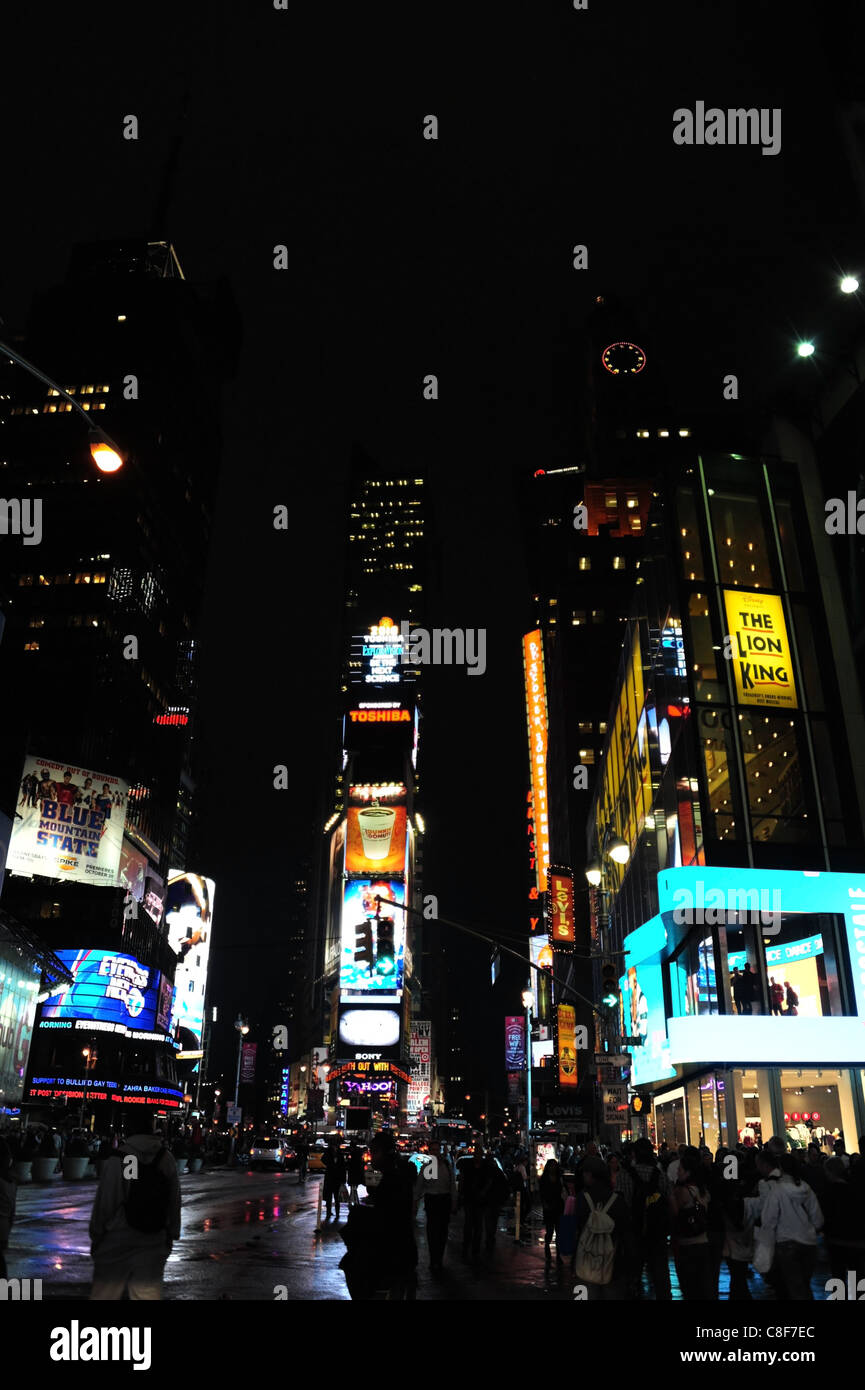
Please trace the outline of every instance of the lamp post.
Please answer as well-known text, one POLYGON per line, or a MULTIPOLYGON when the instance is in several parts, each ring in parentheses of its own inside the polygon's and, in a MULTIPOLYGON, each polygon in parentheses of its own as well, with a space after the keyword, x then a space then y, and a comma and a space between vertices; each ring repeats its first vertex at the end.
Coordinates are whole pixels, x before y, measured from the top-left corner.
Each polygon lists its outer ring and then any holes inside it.
POLYGON ((126 455, 105 431, 96 426, 90 416, 71 395, 43 372, 4 343, 0 342, 0 352, 26 370, 35 378, 48 386, 75 409, 88 426, 90 451, 94 462, 101 472, 112 473, 120 469, 126 461, 126 455))
MULTIPOLYGON (((234 1101, 235 1112, 239 1106, 239 1088, 243 1038, 249 1031, 249 1027, 242 1015, 238 1014, 234 1026, 238 1033, 238 1047, 234 1101)), ((230 1164, 235 1156, 237 1134, 233 1133, 229 1158, 230 1164)), ((239 1132, 241 1122, 237 1121, 234 1128, 239 1132)))
POLYGON ((531 1165, 532 1094, 531 1077, 532 1066, 531 1047, 531 1019, 535 1001, 534 994, 530 987, 522 992, 522 1001, 526 1014, 526 1046, 527 1106, 526 1139, 526 1150, 529 1157, 529 1165, 531 1165))

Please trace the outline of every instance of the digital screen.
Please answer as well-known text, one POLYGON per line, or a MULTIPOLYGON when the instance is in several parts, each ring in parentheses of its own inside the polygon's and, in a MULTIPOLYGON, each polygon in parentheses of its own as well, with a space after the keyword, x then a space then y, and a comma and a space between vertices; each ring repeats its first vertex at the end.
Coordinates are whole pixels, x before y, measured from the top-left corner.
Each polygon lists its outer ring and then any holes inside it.
POLYGON ((31 1043, 40 978, 39 967, 22 957, 13 946, 0 943, 0 1104, 10 1106, 22 1099, 24 1080, 31 1043))
MULTIPOLYGON (((213 904, 215 885, 213 881, 198 875, 173 870, 169 872, 165 904, 165 914, 168 930, 168 943, 178 959, 175 971, 175 982, 170 1031, 185 1051, 197 1051, 203 1047, 204 1012, 211 939, 213 904)), ((193 1071, 200 1069, 198 1062, 193 1071)))
POLYGON ((382 874, 400 874, 404 871, 406 846, 406 807, 402 806, 369 804, 361 807, 349 807, 347 815, 346 873, 382 874))
POLYGON ((37 875, 109 887, 118 887, 121 852, 129 786, 121 779, 65 763, 29 756, 25 758, 8 856, 8 870, 23 875, 37 875))
POLYGON ((636 966, 631 966, 619 982, 622 999, 625 1029, 628 1036, 642 1039, 642 1043, 630 1045, 632 1068, 631 1082, 635 1086, 675 1076, 675 1070, 670 1060, 670 1047, 666 1029, 662 967, 658 961, 645 960, 636 966))
POLYGON ((387 878, 366 878, 347 881, 344 886, 341 937, 340 994, 359 994, 396 995, 403 988, 405 939, 404 913, 395 908, 388 911, 387 902, 405 903, 405 886, 403 882, 387 878), (376 919, 376 895, 382 896, 380 917, 376 919))
POLYGON ((340 1005, 338 1036, 340 1054, 352 1057, 358 1056, 366 1060, 383 1061, 399 1059, 400 1054, 400 1039, 401 1023, 399 1011, 395 1008, 383 1007, 358 1007, 340 1005))
POLYGON ((141 965, 134 957, 104 950, 83 950, 58 950, 57 957, 73 976, 73 985, 59 987, 42 1006, 42 1020, 63 1020, 86 1019, 129 1026, 144 1030, 155 1030, 160 997, 160 971, 141 965))

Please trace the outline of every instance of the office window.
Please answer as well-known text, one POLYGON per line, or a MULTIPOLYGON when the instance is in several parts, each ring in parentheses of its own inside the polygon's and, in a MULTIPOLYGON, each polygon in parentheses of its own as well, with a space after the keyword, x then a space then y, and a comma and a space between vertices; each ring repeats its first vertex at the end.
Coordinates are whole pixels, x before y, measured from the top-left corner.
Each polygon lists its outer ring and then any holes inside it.
POLYGON ((581 763, 587 765, 592 765, 596 762, 595 751, 593 748, 579 748, 579 758, 581 763))
POLYGON ((604 622, 605 618, 604 610, 599 609, 595 610, 592 610, 592 622, 595 624, 600 624, 604 622))
POLYGON ((29 642, 24 644, 24 650, 29 651, 38 651, 40 648, 40 644, 37 642, 29 642))
POLYGON ((586 622, 586 610, 574 610, 572 613, 572 626, 584 625, 586 622))
POLYGON ((27 586, 33 586, 33 574, 19 575, 18 585, 22 587, 27 586))
POLYGON ((578 732, 582 734, 591 734, 593 731, 593 723, 590 721, 580 721, 578 724, 578 732))
POLYGON ((587 571, 591 570, 591 559, 585 556, 581 556, 579 559, 579 571, 587 571))
POLYGON ((622 570, 626 569, 626 561, 624 556, 613 556, 613 561, 612 563, 614 571, 622 570))

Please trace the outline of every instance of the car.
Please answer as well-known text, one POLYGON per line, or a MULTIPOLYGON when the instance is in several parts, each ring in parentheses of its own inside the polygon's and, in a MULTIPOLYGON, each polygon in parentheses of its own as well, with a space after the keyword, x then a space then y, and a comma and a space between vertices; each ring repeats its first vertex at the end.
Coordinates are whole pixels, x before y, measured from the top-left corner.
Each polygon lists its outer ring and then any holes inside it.
POLYGON ((250 1167, 265 1163, 274 1164, 282 1169, 286 1168, 289 1151, 283 1140, 278 1137, 270 1136, 257 1136, 252 1142, 249 1148, 248 1161, 250 1167))
POLYGON ((315 1144, 310 1147, 308 1158, 308 1173, 322 1173, 326 1170, 323 1161, 323 1156, 326 1151, 327 1145, 315 1144))

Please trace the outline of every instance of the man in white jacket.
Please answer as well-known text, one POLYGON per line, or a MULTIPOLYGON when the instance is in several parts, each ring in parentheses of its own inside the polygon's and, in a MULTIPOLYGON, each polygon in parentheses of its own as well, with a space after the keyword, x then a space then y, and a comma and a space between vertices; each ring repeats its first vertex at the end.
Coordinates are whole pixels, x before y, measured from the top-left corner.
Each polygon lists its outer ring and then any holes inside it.
POLYGON ((823 1214, 813 1190, 794 1170, 792 1160, 785 1155, 769 1175, 760 1215, 763 1236, 774 1237, 777 1266, 785 1284, 787 1299, 795 1301, 813 1300, 811 1280, 816 1264, 818 1231, 823 1227, 823 1214))
POLYGON ((95 1267, 90 1301, 120 1300, 127 1288, 130 1300, 161 1300, 164 1268, 174 1240, 180 1237, 180 1187, 175 1160, 160 1136, 153 1135, 153 1118, 142 1106, 142 1112, 134 1115, 128 1126, 129 1137, 112 1158, 104 1161, 90 1221, 91 1253, 95 1267))

